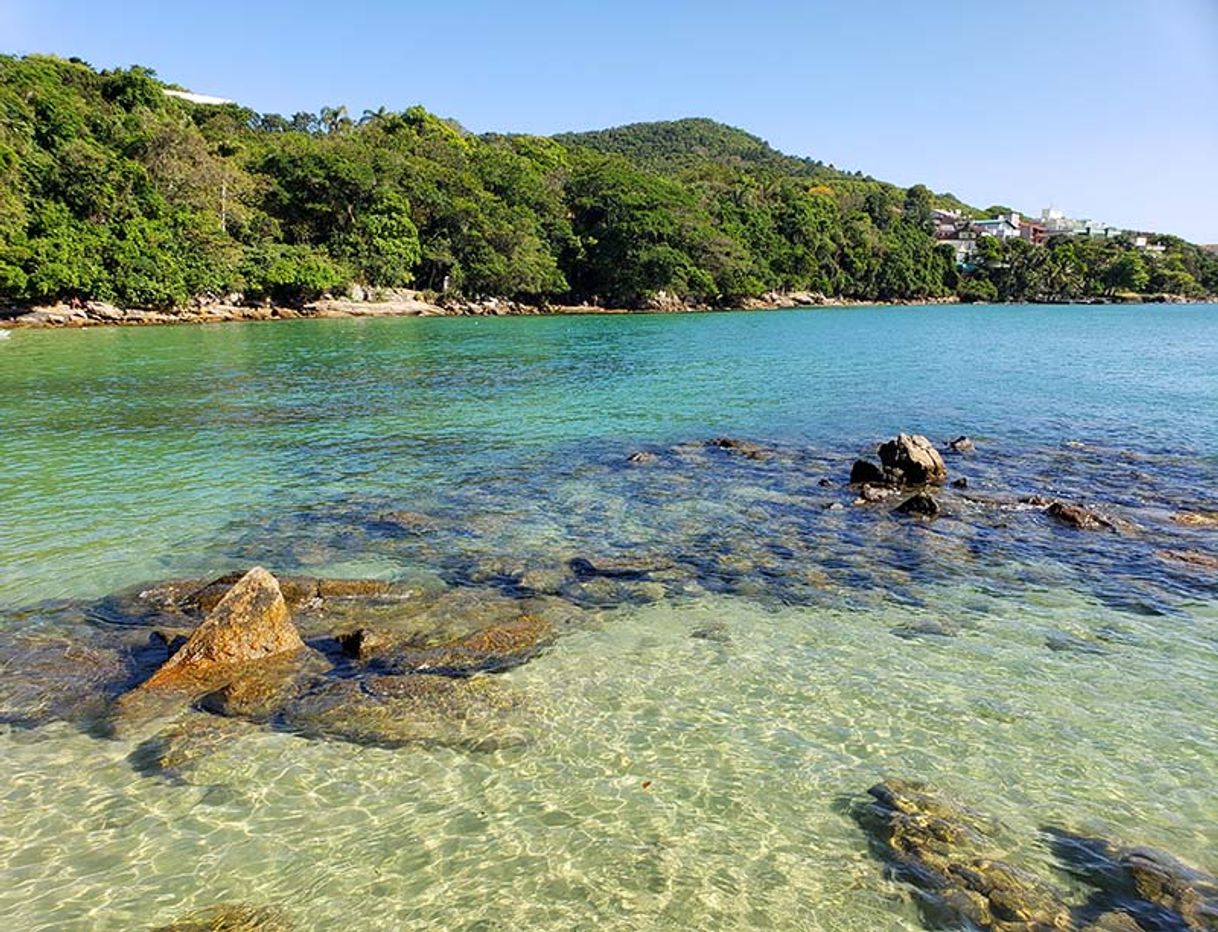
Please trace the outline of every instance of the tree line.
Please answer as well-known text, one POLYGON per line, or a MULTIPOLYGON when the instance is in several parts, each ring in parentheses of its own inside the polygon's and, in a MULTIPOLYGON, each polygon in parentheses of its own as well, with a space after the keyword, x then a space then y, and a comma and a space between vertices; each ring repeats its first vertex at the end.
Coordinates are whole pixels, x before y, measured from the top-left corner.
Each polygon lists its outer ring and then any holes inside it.
POLYGON ((470 297, 499 296, 530 302, 587 301, 630 308, 664 296, 725 307, 770 291, 808 291, 869 301, 960 296, 972 300, 1062 299, 1144 290, 1201 295, 1218 290, 1218 259, 1181 240, 1164 236, 1165 253, 1148 261, 1126 240, 1055 242, 1044 248, 984 241, 974 267, 959 269, 950 248, 934 241, 933 207, 970 208, 918 185, 907 190, 812 160, 783 155, 748 133, 707 120, 686 120, 564 136, 476 135, 419 107, 352 115, 340 106, 286 117, 229 105, 199 105, 165 94, 166 86, 144 67, 99 72, 84 62, 44 56, 0 56, 0 299, 20 303, 96 298, 130 306, 169 307, 237 292, 249 299, 295 303, 360 285, 370 289, 409 287, 470 297))

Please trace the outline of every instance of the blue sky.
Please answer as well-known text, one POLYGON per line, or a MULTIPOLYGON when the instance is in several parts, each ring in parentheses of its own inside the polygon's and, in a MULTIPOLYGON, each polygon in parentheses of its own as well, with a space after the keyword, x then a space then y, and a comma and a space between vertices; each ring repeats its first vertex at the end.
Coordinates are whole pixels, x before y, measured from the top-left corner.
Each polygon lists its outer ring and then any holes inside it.
POLYGON ((1218 0, 957 0, 681 2, 421 2, 276 0, 159 0, 0 0, 0 51, 79 55, 99 68, 144 63, 171 81, 265 111, 291 112, 345 102, 353 112, 384 105, 397 110, 418 102, 477 131, 555 132, 693 115, 712 117, 755 132, 779 148, 905 185, 922 182, 981 206, 1002 202, 1031 213, 1051 204, 1072 214, 1125 226, 1170 231, 1204 242, 1218 242, 1218 0))

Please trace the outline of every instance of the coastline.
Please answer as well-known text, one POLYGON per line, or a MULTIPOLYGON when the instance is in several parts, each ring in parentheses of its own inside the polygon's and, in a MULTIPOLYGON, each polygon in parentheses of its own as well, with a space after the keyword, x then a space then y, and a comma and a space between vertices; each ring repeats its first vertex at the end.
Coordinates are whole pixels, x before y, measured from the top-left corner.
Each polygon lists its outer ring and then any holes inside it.
MULTIPOLYGON (((477 301, 449 300, 431 303, 416 292, 402 291, 385 300, 362 300, 326 297, 300 306, 266 304, 212 303, 166 310, 123 308, 97 301, 0 308, 0 330, 29 329, 77 329, 102 326, 147 326, 198 325, 276 320, 413 317, 473 317, 666 314, 775 310, 824 307, 898 307, 961 304, 957 295, 890 301, 828 297, 813 293, 772 293, 733 305, 688 304, 662 296, 648 305, 633 307, 606 307, 598 305, 529 304, 497 297, 477 301)), ((1027 301, 1020 304, 1184 304, 1213 302, 1214 297, 1194 298, 1177 295, 1155 294, 1092 298, 1066 301, 1027 301)))

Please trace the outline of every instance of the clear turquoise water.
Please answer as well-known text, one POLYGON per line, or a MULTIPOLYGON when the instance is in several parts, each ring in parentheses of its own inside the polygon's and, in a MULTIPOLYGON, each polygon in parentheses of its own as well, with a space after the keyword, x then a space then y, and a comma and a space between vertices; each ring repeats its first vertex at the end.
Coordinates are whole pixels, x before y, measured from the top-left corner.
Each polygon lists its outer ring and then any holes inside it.
POLYGON ((839 801, 886 775, 922 777, 1006 822, 1014 858, 1064 885, 1035 828, 1061 822, 1218 868, 1218 588, 1213 571, 1161 559, 1163 548, 1218 554, 1218 532, 1175 526, 1172 512, 1218 510, 1218 306, 850 309, 680 316, 283 322, 210 327, 21 332, 0 343, 0 592, 1 638, 27 625, 55 630, 67 607, 166 576, 207 576, 258 561, 279 572, 417 579, 511 596, 522 569, 560 567, 573 557, 652 553, 677 560, 686 577, 642 599, 565 588, 580 624, 544 656, 504 676, 534 707, 535 737, 527 746, 480 754, 433 748, 367 749, 254 730, 225 744, 184 784, 132 773, 132 739, 102 742, 63 724, 0 733, 0 913, 20 928, 128 928, 168 921, 194 907, 232 899, 283 906, 299 927, 919 929, 907 890, 885 878, 839 801), (1055 527, 1033 509, 1000 509, 946 491, 944 516, 929 526, 854 507, 843 483, 852 459, 899 429, 945 440, 964 432, 978 438, 978 456, 948 461, 979 496, 1056 495, 1110 509, 1138 528, 1125 535, 1084 535, 1055 527), (759 463, 700 445, 720 434, 750 439, 778 452, 759 463), (438 531, 405 535, 382 521, 394 509, 435 515, 438 531), (946 622, 957 637, 894 637, 895 626, 946 622), (623 462, 637 448, 657 451, 657 463, 633 468, 623 462), (1104 652, 1049 649, 1071 637, 1104 652))

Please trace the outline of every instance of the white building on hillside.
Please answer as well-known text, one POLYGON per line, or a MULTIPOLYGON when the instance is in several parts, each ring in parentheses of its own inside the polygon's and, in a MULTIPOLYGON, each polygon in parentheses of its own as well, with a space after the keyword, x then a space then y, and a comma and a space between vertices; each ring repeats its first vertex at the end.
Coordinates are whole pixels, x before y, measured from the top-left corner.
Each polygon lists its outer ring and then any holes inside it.
POLYGON ((185 100, 189 102, 204 105, 223 105, 235 103, 234 101, 222 98, 185 91, 165 88, 163 91, 165 95, 185 100))

